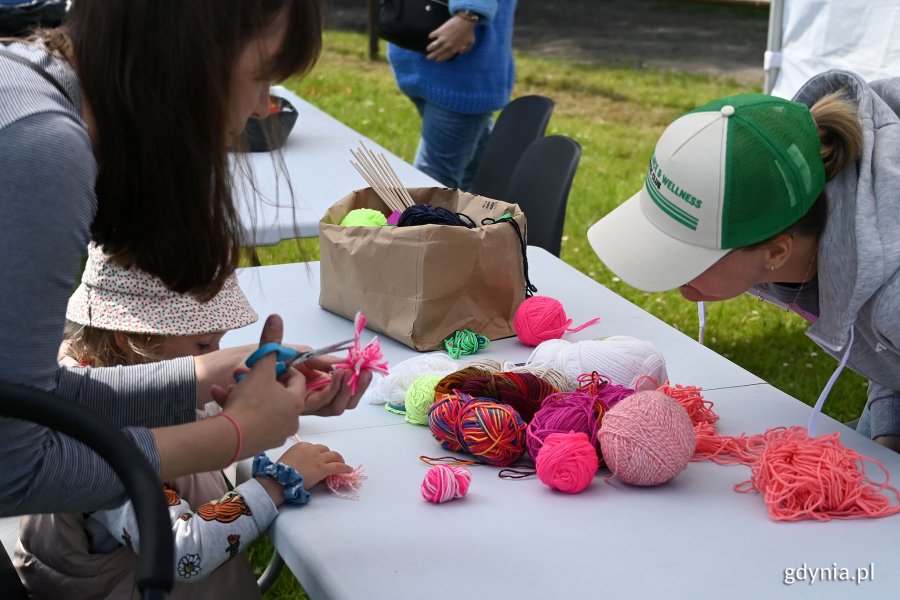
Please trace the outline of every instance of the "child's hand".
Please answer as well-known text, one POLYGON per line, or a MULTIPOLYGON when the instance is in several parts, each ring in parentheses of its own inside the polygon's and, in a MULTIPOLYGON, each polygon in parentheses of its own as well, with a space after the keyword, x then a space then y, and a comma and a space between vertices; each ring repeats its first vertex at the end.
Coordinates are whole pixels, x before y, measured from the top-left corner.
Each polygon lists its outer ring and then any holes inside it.
MULTIPOLYGON (((296 469, 304 479, 304 487, 307 491, 330 475, 348 473, 352 472, 353 468, 346 464, 342 456, 324 445, 299 442, 288 449, 277 461, 296 469)), ((257 477, 257 481, 264 487, 277 507, 285 502, 281 485, 273 479, 266 477, 257 477)))

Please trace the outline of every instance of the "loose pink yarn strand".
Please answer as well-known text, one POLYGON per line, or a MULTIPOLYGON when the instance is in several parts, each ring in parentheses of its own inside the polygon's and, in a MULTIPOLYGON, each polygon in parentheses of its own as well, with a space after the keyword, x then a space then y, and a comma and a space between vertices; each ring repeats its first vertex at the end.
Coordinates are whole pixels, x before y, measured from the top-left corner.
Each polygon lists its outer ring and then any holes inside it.
POLYGON ((709 460, 723 465, 740 464, 751 467, 751 478, 734 486, 735 491, 742 493, 757 492, 762 493, 770 518, 781 521, 849 519, 865 517, 873 518, 889 516, 900 512, 900 491, 890 485, 890 474, 879 461, 860 454, 842 444, 837 432, 812 438, 804 427, 774 428, 758 435, 723 436, 716 433, 716 423, 719 417, 712 409, 713 404, 703 399, 699 388, 694 386, 672 386, 667 383, 660 390, 680 403, 688 413, 694 426, 696 445, 692 461, 709 460), (866 472, 866 462, 876 465, 884 475, 884 481, 879 483, 871 479, 866 472), (894 505, 885 492, 890 492, 898 503, 894 505))

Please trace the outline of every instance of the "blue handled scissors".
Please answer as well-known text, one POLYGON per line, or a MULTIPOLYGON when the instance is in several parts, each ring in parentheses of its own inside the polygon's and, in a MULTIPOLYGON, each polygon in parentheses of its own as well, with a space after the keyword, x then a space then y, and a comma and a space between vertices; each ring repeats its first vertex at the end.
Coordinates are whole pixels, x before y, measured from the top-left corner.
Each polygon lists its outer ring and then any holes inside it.
MULTIPOLYGON (((315 349, 300 351, 272 342, 262 345, 247 358, 245 363, 248 368, 252 368, 255 363, 263 357, 271 353, 276 353, 276 378, 280 377, 286 373, 289 367, 299 364, 319 355, 328 354, 352 348, 356 340, 352 338, 347 340, 315 349)), ((235 378, 239 383, 245 375, 240 374, 235 378)))

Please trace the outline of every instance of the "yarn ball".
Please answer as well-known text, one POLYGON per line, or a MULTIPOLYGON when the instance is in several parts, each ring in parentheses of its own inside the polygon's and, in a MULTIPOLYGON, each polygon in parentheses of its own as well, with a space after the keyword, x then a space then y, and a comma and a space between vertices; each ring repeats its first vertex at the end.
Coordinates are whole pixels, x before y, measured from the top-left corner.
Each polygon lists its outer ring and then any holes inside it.
POLYGON ((526 444, 529 454, 534 458, 538 457, 541 449, 547 438, 554 434, 573 432, 584 434, 595 449, 595 454, 599 452, 596 442, 603 414, 603 407, 595 397, 583 392, 561 392, 547 397, 528 425, 526 432, 526 444))
POLYGON ((392 366, 390 374, 373 381, 364 397, 370 402, 376 404, 384 404, 389 411, 401 414, 405 414, 405 400, 406 392, 414 380, 423 375, 430 374, 445 375, 457 369, 457 363, 443 352, 433 352, 415 356, 400 362, 392 366))
POLYGON ((421 486, 421 492, 424 499, 433 503, 441 503, 465 496, 469 488, 471 477, 470 471, 464 467, 441 464, 430 468, 426 474, 421 486))
POLYGON ((546 296, 532 296, 521 303, 515 312, 513 324, 519 340, 526 345, 535 346, 546 340, 562 338, 568 328, 572 323, 572 319, 568 318, 561 303, 557 300, 546 296))
POLYGON ((503 372, 491 374, 487 377, 473 377, 459 384, 458 390, 476 397, 492 398, 503 404, 508 404, 515 409, 527 424, 541 406, 541 402, 548 396, 558 391, 547 381, 530 373, 524 372, 503 372))
POLYGON ((536 473, 539 479, 550 488, 571 494, 580 492, 590 484, 599 466, 599 462, 595 447, 584 433, 574 432, 570 433, 553 433, 546 438, 536 460, 536 473))
POLYGON ((659 350, 651 342, 628 336, 613 336, 600 340, 587 340, 574 343, 558 339, 550 340, 540 343, 526 362, 530 364, 550 365, 574 379, 586 373, 599 372, 608 378, 611 382, 631 389, 642 390, 656 389, 668 379, 664 358, 659 350))
POLYGON ((460 407, 457 417, 457 437, 464 450, 491 465, 500 466, 509 466, 525 453, 525 433, 526 425, 519 414, 510 406, 483 399, 476 398, 460 407))
POLYGON ((598 437, 604 459, 611 472, 624 482, 634 485, 644 486, 657 485, 668 481, 685 469, 694 451, 696 440, 690 417, 680 404, 659 391, 640 391, 625 398, 604 415, 598 437))
POLYGON ((435 400, 434 386, 441 380, 442 376, 431 374, 427 374, 419 377, 412 382, 407 391, 405 397, 405 418, 408 422, 419 425, 429 425, 429 411, 435 400))
POLYGON ((485 378, 490 379, 491 372, 476 366, 467 366, 462 369, 452 372, 443 377, 435 387, 435 394, 439 396, 445 394, 451 394, 456 390, 460 389, 462 385, 471 379, 476 378, 485 378))
POLYGON ((446 449, 458 453, 464 449, 458 435, 457 423, 460 410, 467 403, 471 401, 472 397, 465 394, 454 393, 439 398, 432 406, 428 415, 429 426, 433 437, 446 449))
POLYGON ((401 227, 434 224, 432 225, 438 225, 461 226, 469 228, 475 227, 475 225, 469 217, 460 213, 455 213, 442 207, 433 207, 427 204, 418 204, 406 208, 397 219, 397 226, 401 227), (464 220, 464 216, 468 221, 464 220))
POLYGON ((351 209, 340 222, 340 226, 383 226, 387 224, 387 217, 377 210, 366 208, 351 209))

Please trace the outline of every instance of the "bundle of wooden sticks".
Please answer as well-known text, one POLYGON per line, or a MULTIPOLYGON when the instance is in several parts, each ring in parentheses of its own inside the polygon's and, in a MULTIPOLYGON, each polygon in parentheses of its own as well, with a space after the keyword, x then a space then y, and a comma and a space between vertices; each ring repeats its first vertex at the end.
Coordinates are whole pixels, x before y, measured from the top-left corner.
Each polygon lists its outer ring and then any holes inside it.
POLYGON ((361 140, 359 149, 350 151, 356 162, 351 159, 350 163, 391 210, 400 213, 409 207, 416 204, 383 154, 377 154, 366 147, 361 140))

